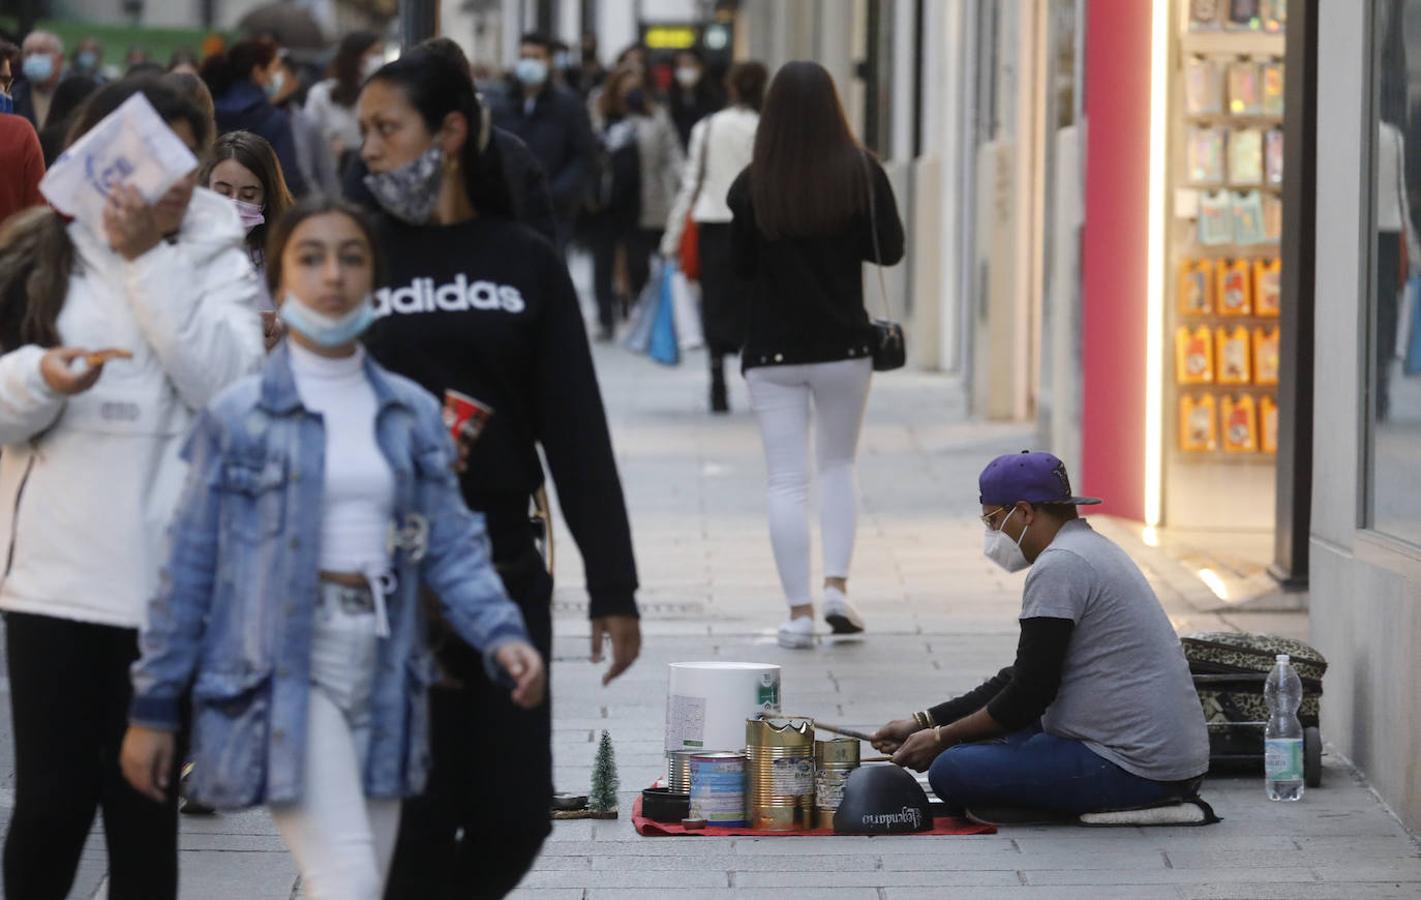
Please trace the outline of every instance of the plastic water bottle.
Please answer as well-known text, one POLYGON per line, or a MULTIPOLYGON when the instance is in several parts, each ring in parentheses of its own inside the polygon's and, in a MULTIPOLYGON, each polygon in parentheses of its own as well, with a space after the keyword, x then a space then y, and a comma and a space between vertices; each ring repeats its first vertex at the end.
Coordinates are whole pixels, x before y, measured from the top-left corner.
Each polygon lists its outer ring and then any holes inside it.
POLYGON ((1303 751, 1303 731, 1297 712, 1302 700, 1302 687, 1300 679, 1291 666, 1289 656, 1280 653, 1265 683, 1264 691, 1270 714, 1265 733, 1265 774, 1267 795, 1273 801, 1296 801, 1302 798, 1304 790, 1303 751))

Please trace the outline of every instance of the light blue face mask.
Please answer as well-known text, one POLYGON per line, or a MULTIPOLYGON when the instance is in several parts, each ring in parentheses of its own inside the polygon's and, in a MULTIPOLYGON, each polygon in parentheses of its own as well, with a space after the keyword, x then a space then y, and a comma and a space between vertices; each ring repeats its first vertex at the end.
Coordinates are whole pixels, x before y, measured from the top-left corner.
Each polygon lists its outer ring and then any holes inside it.
POLYGON ((374 323, 376 316, 372 300, 369 296, 358 306, 342 316, 335 317, 311 309, 289 293, 280 310, 280 316, 287 326, 316 345, 325 348, 336 348, 352 343, 374 323))
POLYGON ((548 79, 548 65, 539 59, 524 58, 517 61, 514 69, 515 77, 523 84, 530 87, 535 87, 543 84, 548 79))
POLYGON ((26 79, 34 83, 45 83, 54 75, 54 61, 52 57, 46 54, 37 54, 25 58, 22 65, 22 69, 26 79))

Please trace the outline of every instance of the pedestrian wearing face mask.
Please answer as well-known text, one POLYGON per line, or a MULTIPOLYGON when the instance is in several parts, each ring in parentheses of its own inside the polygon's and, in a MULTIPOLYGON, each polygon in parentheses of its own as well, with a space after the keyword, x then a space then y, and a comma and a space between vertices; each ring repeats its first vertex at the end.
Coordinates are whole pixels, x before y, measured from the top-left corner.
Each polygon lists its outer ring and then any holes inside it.
POLYGON ((493 123, 520 138, 540 163, 546 176, 557 222, 560 245, 571 239, 575 218, 586 200, 592 184, 598 151, 586 107, 575 93, 551 83, 552 43, 545 35, 534 33, 523 36, 519 57, 503 96, 493 98, 493 123))
POLYGON ((683 150, 689 150, 692 130, 697 123, 722 109, 727 104, 725 95, 707 71, 704 60, 696 49, 678 51, 675 58, 674 82, 669 91, 669 107, 683 150))
POLYGON ((1101 502, 1072 494, 1064 463, 1047 452, 1025 452, 997 457, 982 471, 979 482, 986 557, 1009 573, 1031 568, 1024 586, 1016 662, 970 693, 887 724, 873 735, 874 746, 900 764, 928 774, 935 793, 956 811, 1001 808, 1068 814, 1137 807, 1193 796, 1210 762, 1207 726, 1177 634, 1146 579, 1128 555, 1078 516, 1077 507, 1101 502))
POLYGON ((612 340, 619 311, 628 309, 631 299, 640 295, 649 278, 650 259, 660 243, 678 189, 684 157, 675 129, 665 111, 650 98, 642 69, 626 65, 611 73, 595 106, 594 128, 603 145, 608 172, 599 210, 589 229, 594 261, 594 280, 601 340, 612 340))
POLYGON ((347 35, 340 42, 330 68, 330 77, 312 86, 307 96, 305 108, 319 130, 329 152, 336 161, 338 172, 343 175, 349 165, 358 157, 361 140, 356 105, 360 89, 366 79, 384 64, 384 44, 375 32, 358 31, 347 35))
MULTIPOLYGON (((115 897, 173 898, 177 892, 175 799, 148 800, 124 783, 116 762, 131 694, 126 669, 138 657, 138 635, 147 602, 158 590, 164 535, 178 499, 185 467, 178 454, 185 432, 211 397, 259 365, 262 354, 255 273, 242 246, 243 233, 230 202, 198 186, 194 170, 151 206, 127 185, 114 187, 99 232, 79 220, 66 225, 51 209, 29 210, 7 224, 0 242, 0 544, 10 549, 0 599, 4 611, 15 747, 14 807, 4 852, 4 895, 17 898, 66 896, 98 808, 102 810, 108 849, 109 895, 115 897)), ((207 121, 196 107, 156 81, 117 81, 94 94, 74 128, 76 140, 139 91, 190 150, 201 152, 207 121)))
POLYGON ((246 234, 246 247, 261 282, 261 293, 257 305, 262 314, 264 338, 268 351, 279 341, 284 331, 265 283, 265 247, 271 224, 278 223, 295 202, 286 186, 280 163, 270 144, 258 135, 243 131, 224 134, 216 140, 199 175, 199 183, 233 202, 246 234))
POLYGON ((12 215, 29 207, 42 205, 46 202, 38 188, 46 169, 42 146, 32 125, 22 117, 12 114, 13 107, 8 93, 12 84, 12 59, 18 58, 18 49, 0 40, 0 225, 12 215))
POLYGON ((709 408, 712 413, 727 413, 730 409, 724 362, 726 356, 739 353, 745 339, 747 286, 734 268, 731 252, 731 224, 733 216, 726 199, 729 187, 752 161, 756 132, 769 74, 763 63, 747 61, 736 63, 725 77, 730 106, 699 122, 692 132, 690 156, 683 170, 679 192, 667 221, 659 252, 666 258, 677 258, 681 249, 688 215, 695 224, 695 240, 700 266, 702 328, 707 350, 710 377, 709 408))
POLYGON ((213 96, 219 133, 250 131, 264 137, 276 151, 292 195, 296 197, 304 196, 308 189, 299 160, 291 120, 287 113, 274 105, 273 99, 281 95, 289 77, 276 45, 269 40, 244 40, 204 61, 201 73, 213 96))
POLYGON ((102 84, 107 81, 103 73, 103 62, 104 54, 101 42, 96 37, 86 37, 79 43, 72 54, 71 65, 68 76, 84 75, 94 79, 102 84))
MULTIPOLYGON (((530 227, 556 245, 558 239, 558 227, 545 175, 538 161, 520 139, 504 129, 494 126, 486 134, 488 149, 497 155, 505 176, 514 219, 530 227)), ((356 155, 343 174, 343 196, 374 214, 381 209, 364 181, 370 173, 363 160, 356 155)), ((434 37, 421 42, 416 50, 443 57, 448 63, 473 77, 473 71, 468 59, 457 43, 446 37, 434 37)))
POLYGON ((0 114, 14 114, 14 102, 12 92, 15 80, 15 74, 20 65, 20 57, 19 48, 8 42, 0 39, 0 114))
MULTIPOLYGON (((552 582, 529 522, 530 501, 546 483, 539 450, 546 456, 565 520, 585 563, 594 662, 610 637, 612 661, 603 683, 625 672, 640 652, 637 579, 626 508, 578 300, 562 259, 551 243, 513 220, 500 154, 485 139, 482 111, 466 69, 442 55, 418 51, 382 68, 364 86, 359 103, 369 187, 383 211, 380 241, 391 266, 375 298, 379 318, 366 343, 375 359, 438 395, 454 390, 493 410, 477 438, 464 438, 466 465, 460 481, 468 506, 486 516, 494 559, 510 595, 522 610, 534 644, 546 656, 550 651, 552 582)), ((391 900, 501 897, 512 889, 531 865, 548 833, 552 788, 549 708, 518 710, 484 672, 471 650, 444 627, 437 652, 444 678, 432 691, 432 773, 426 793, 405 803, 389 892, 391 900)))
POLYGON ((37 131, 47 124, 54 94, 64 75, 64 44, 56 34, 44 31, 33 31, 22 41, 20 68, 12 88, 14 113, 28 119, 37 131))
POLYGON ((494 569, 485 529, 458 495, 454 447, 435 397, 370 360, 358 339, 375 317, 371 297, 378 267, 373 231, 345 202, 312 197, 275 225, 269 248, 268 286, 278 298, 291 337, 269 356, 261 372, 224 391, 206 409, 183 450, 191 469, 175 518, 166 576, 150 607, 122 759, 124 774, 135 787, 155 800, 164 796, 185 692, 192 685, 195 770, 188 790, 195 799, 225 810, 266 804, 301 873, 303 890, 311 900, 380 900, 397 833, 401 798, 421 791, 428 771, 427 689, 433 673, 420 587, 430 587, 443 615, 511 705, 528 710, 542 703, 545 669, 494 569))

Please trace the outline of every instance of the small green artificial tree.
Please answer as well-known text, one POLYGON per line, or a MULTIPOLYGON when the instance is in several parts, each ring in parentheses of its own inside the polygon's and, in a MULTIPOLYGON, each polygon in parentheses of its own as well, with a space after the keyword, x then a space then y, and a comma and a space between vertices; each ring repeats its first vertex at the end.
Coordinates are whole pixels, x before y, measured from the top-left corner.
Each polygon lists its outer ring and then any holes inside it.
POLYGON ((617 796, 619 784, 612 741, 608 730, 603 730, 594 761, 589 799, 589 810, 595 814, 610 814, 615 817, 618 804, 617 796))

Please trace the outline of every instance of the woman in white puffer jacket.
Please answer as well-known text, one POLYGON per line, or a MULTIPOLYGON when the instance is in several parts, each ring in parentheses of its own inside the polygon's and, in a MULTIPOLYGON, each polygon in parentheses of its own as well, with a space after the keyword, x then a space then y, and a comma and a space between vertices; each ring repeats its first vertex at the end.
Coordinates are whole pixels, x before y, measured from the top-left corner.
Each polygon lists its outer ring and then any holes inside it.
MULTIPOLYGON (((0 548, 4 558, 0 611, 4 611, 16 751, 15 805, 4 852, 6 896, 64 896, 98 806, 104 814, 112 896, 164 898, 176 896, 176 819, 174 803, 158 804, 133 791, 119 774, 117 755, 131 698, 127 668, 138 656, 137 631, 157 586, 166 533, 186 472, 179 452, 195 415, 219 390, 259 367, 263 354, 256 276, 243 245, 244 233, 231 202, 196 186, 195 171, 150 207, 126 185, 113 189, 100 235, 79 221, 66 225, 50 210, 34 210, 10 220, 0 238, 0 548), (89 355, 110 348, 132 356, 103 362, 89 355)), ((208 141, 207 121, 196 107, 155 81, 127 81, 109 85, 89 100, 70 139, 81 135, 136 92, 143 92, 170 128, 197 154, 208 141)))

